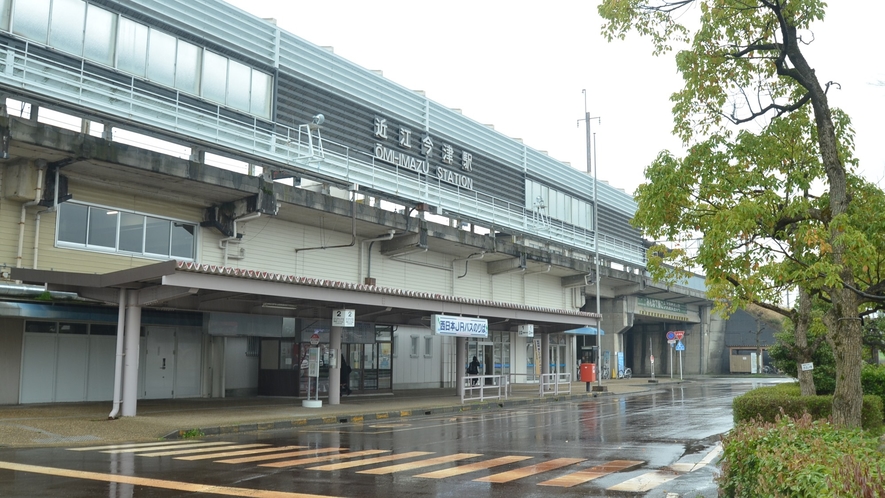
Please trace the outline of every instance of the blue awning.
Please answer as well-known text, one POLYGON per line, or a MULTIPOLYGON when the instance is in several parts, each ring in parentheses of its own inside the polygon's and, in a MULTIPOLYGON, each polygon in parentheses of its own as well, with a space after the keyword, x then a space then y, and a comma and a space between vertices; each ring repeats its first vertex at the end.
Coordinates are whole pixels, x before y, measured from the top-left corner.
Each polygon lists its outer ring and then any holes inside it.
MULTIPOLYGON (((564 331, 565 334, 584 335, 597 335, 597 329, 594 327, 585 326, 580 328, 564 331)), ((600 329, 600 335, 605 335, 604 330, 600 329)))

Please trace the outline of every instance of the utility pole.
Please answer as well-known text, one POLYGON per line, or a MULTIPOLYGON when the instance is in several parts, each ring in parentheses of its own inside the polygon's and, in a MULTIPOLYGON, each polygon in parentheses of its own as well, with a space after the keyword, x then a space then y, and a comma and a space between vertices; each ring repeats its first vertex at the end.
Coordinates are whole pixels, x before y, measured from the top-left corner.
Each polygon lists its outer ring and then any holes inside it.
MULTIPOLYGON (((586 162, 587 174, 593 174, 593 220, 592 218, 594 238, 594 272, 596 312, 601 317, 599 255, 598 206, 597 195, 597 176, 596 168, 593 167, 592 152, 595 152, 595 147, 591 147, 591 138, 595 140, 595 135, 591 135, 591 120, 597 120, 598 124, 601 124, 601 117, 591 117, 587 107, 587 94, 586 89, 581 89, 584 96, 585 118, 577 120, 580 127, 580 122, 584 120, 586 127, 586 162)), ((601 326, 601 318, 597 321, 596 334, 596 341, 598 373, 597 378, 598 390, 602 390, 601 385, 602 373, 601 326)))

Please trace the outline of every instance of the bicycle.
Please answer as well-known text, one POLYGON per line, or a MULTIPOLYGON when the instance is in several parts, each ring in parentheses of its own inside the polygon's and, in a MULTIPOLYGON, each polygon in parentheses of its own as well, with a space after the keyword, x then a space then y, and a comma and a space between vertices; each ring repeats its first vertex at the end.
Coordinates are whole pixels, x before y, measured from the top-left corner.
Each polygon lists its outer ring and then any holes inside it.
POLYGON ((632 369, 628 367, 623 370, 619 370, 618 375, 618 379, 631 379, 632 377, 632 369))
POLYGON ((602 368, 601 371, 601 376, 602 380, 607 380, 611 378, 611 370, 608 368, 602 368))

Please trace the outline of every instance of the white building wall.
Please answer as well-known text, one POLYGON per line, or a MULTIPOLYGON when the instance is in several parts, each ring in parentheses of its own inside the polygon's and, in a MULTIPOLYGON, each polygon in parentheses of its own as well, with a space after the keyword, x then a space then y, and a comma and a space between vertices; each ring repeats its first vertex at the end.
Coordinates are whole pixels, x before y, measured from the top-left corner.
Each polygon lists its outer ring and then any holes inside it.
POLYGON ((432 334, 427 327, 399 326, 394 333, 396 354, 394 361, 393 386, 394 390, 407 389, 440 388, 445 374, 443 365, 454 360, 445 360, 446 356, 451 356, 450 346, 444 347, 444 338, 432 334), (425 351, 426 338, 430 339, 431 349, 429 356, 425 351), (417 351, 413 353, 411 346, 413 337, 417 339, 417 351))
POLYGON ((247 356, 248 341, 247 337, 226 337, 225 342, 224 354, 225 382, 225 396, 250 395, 257 393, 258 383, 258 356, 247 356))

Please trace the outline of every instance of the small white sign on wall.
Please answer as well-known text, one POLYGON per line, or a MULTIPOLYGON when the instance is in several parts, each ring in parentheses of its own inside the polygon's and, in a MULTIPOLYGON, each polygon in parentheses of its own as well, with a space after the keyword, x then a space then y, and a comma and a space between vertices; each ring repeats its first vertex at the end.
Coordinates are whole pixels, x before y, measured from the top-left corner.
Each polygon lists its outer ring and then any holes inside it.
POLYGON ((332 326, 341 327, 355 327, 355 309, 337 309, 332 311, 332 326))
POLYGON ((813 367, 813 362, 809 362, 807 363, 802 363, 801 366, 802 371, 809 371, 813 370, 814 366, 813 367))

